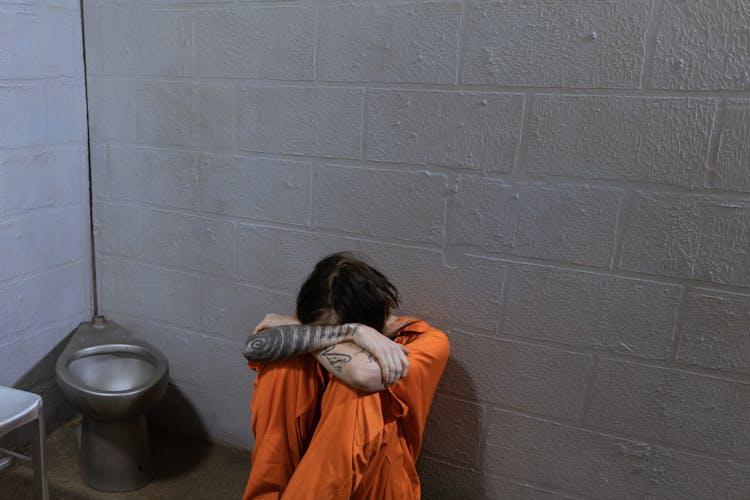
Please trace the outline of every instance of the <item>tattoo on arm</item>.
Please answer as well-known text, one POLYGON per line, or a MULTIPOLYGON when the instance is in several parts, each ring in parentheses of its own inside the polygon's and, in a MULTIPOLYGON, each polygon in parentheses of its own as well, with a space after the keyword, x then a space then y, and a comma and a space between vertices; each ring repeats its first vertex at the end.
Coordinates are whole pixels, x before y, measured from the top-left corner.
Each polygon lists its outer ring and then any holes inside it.
POLYGON ((244 355, 248 360, 256 362, 271 362, 286 359, 297 355, 315 351, 332 346, 340 342, 352 339, 357 325, 349 324, 333 326, 287 325, 269 329, 249 336, 244 347, 244 355))
POLYGON ((347 354, 343 353, 334 352, 333 350, 335 346, 331 346, 321 351, 321 355, 324 356, 329 365, 338 372, 341 372, 342 368, 341 365, 349 363, 352 361, 352 355, 347 354))

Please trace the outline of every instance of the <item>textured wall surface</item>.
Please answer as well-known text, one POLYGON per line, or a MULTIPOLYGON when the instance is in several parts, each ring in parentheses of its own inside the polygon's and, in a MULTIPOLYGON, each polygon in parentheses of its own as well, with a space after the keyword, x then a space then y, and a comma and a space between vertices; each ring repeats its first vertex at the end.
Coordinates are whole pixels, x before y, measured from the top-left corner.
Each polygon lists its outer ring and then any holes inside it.
POLYGON ((80 322, 90 319, 92 298, 86 128, 86 105, 79 1, 0 1, 0 384, 30 389, 43 394, 50 424, 54 422, 56 413, 61 402, 54 377, 55 348, 80 322))
POLYGON ((266 311, 289 312, 301 281, 318 258, 335 250, 354 249, 369 255, 401 288, 405 311, 421 315, 449 333, 454 351, 433 407, 420 465, 426 498, 593 499, 750 499, 750 101, 750 4, 747 0, 395 1, 281 1, 99 0, 85 2, 99 290, 103 313, 151 339, 169 355, 174 385, 160 417, 181 426, 190 412, 210 436, 250 447, 251 376, 239 352, 244 336, 266 311))

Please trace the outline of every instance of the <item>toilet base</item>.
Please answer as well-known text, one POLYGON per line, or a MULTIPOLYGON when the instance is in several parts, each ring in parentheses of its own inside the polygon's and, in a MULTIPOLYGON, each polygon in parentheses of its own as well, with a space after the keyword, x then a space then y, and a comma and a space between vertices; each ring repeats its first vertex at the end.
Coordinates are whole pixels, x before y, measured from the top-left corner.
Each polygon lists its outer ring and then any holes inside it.
POLYGON ((126 420, 98 421, 84 415, 80 423, 79 460, 82 477, 87 485, 97 490, 111 492, 122 492, 141 488, 152 480, 154 472, 150 450, 146 420, 144 416, 126 420))

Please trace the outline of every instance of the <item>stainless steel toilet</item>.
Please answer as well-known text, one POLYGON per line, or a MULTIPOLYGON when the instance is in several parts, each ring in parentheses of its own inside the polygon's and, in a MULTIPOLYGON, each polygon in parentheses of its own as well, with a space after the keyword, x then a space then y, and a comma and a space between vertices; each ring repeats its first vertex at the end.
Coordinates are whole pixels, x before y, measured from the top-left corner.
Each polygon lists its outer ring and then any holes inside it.
POLYGON ((116 323, 102 321, 96 323, 82 323, 74 333, 56 363, 57 380, 66 398, 82 415, 78 444, 80 468, 84 481, 92 488, 103 491, 128 491, 143 487, 154 477, 145 414, 163 397, 168 381, 168 362, 163 354, 145 341, 138 339, 116 323))

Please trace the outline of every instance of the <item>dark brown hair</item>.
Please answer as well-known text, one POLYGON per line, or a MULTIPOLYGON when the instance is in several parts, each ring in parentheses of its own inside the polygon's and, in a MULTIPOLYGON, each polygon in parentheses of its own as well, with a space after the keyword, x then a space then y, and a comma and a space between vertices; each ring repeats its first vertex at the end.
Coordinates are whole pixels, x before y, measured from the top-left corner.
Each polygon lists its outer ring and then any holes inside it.
POLYGON ((383 274, 353 254, 345 251, 327 256, 317 264, 300 289, 297 299, 296 312, 300 321, 305 324, 330 325, 349 323, 359 323, 367 325, 379 331, 383 331, 386 319, 392 310, 398 307, 399 302, 397 289, 383 274))

